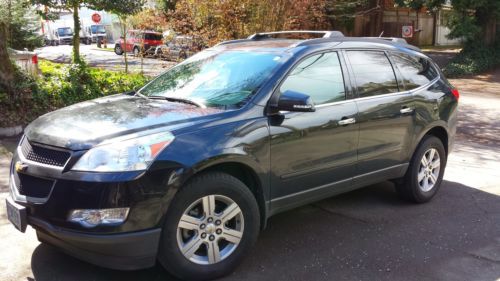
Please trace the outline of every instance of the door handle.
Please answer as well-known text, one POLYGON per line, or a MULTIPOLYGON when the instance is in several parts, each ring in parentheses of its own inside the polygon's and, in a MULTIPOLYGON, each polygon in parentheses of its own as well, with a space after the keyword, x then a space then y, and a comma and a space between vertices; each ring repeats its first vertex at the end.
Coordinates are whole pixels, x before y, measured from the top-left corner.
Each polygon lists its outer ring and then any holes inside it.
POLYGON ((348 119, 343 119, 338 121, 338 124, 342 126, 345 126, 350 124, 354 124, 356 122, 355 118, 346 118, 348 119))
POLYGON ((400 111, 401 114, 407 114, 412 113, 414 109, 410 107, 403 107, 400 111))

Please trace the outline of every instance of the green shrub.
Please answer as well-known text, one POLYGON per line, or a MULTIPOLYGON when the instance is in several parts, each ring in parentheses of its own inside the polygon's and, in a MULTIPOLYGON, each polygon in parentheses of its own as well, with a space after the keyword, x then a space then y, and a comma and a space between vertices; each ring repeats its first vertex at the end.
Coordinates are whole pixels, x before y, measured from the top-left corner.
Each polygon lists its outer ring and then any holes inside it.
POLYGON ((65 106, 78 102, 136 89, 144 85, 149 79, 142 74, 127 74, 123 72, 115 72, 89 67, 84 63, 64 65, 45 61, 40 61, 40 68, 42 75, 38 80, 38 84, 40 88, 40 94, 53 101, 58 107, 65 106))
POLYGON ((16 99, 11 99, 0 89, 0 127, 5 127, 17 125, 25 125, 44 113, 79 102, 113 94, 120 93, 136 89, 148 82, 149 78, 141 74, 127 74, 123 72, 117 72, 88 67, 85 63, 73 64, 60 64, 41 60, 39 64, 41 75, 35 78, 25 74, 18 69, 16 73, 16 99))
POLYGON ((500 64, 500 40, 496 45, 488 47, 480 43, 472 43, 466 44, 460 53, 452 59, 448 65, 443 70, 447 77, 454 78, 478 74, 490 69, 491 69, 500 64))

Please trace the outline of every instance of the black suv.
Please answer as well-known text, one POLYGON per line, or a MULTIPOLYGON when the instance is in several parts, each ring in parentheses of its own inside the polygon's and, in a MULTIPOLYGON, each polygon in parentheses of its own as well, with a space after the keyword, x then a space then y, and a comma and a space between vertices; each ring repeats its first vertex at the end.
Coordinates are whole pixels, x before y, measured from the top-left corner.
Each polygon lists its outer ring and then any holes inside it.
POLYGON ((279 212, 341 193, 386 180, 393 180, 397 191, 403 198, 419 203, 429 201, 439 189, 455 133, 458 93, 446 80, 436 65, 416 48, 396 39, 358 38, 343 37, 340 33, 326 31, 321 38, 302 40, 287 38, 288 32, 256 34, 247 39, 225 42, 199 53, 161 75, 136 92, 102 98, 77 104, 42 116, 28 126, 13 158, 10 176, 11 196, 7 199, 8 218, 22 232, 28 224, 36 229, 38 239, 79 258, 103 267, 130 270, 153 266, 157 260, 175 276, 186 279, 207 279, 219 277, 232 271, 248 252, 269 217, 279 212))

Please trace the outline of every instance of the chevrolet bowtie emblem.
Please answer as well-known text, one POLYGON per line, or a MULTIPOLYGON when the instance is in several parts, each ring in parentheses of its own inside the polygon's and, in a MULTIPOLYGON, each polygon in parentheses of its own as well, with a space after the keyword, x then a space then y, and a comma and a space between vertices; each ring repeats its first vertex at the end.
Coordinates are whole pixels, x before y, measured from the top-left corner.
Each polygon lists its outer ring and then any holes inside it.
POLYGON ((15 168, 16 172, 23 172, 27 170, 28 169, 28 165, 19 161, 18 160, 15 164, 15 168))

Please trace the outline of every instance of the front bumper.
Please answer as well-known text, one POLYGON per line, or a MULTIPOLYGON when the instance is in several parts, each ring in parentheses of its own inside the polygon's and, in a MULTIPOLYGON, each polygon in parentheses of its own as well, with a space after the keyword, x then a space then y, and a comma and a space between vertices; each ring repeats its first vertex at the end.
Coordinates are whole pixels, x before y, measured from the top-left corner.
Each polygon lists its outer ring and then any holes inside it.
POLYGON ((39 241, 52 245, 60 249, 67 254, 96 265, 108 268, 120 270, 134 270, 146 268, 154 266, 161 233, 161 228, 128 233, 103 235, 82 233, 61 229, 39 219, 32 217, 28 217, 28 223, 36 229, 37 236, 39 241))
MULTIPOLYGON (((65 165, 61 167, 48 165, 28 159, 30 146, 25 146, 24 138, 13 157, 10 174, 10 200, 23 208, 24 218, 20 224, 22 229, 26 222, 34 228, 40 241, 50 244, 75 257, 97 265, 114 269, 131 270, 150 267, 155 264, 161 232, 162 218, 168 207, 169 198, 172 198, 179 183, 171 178, 176 178, 177 170, 160 163, 157 169, 154 164, 148 172, 99 173, 74 172, 68 167, 78 159, 78 154, 73 152, 65 165), (126 221, 119 225, 101 225, 91 228, 86 228, 82 225, 67 221, 68 214, 74 209, 100 209, 130 207, 126 221)), ((42 144, 32 143, 38 147, 42 144)))

